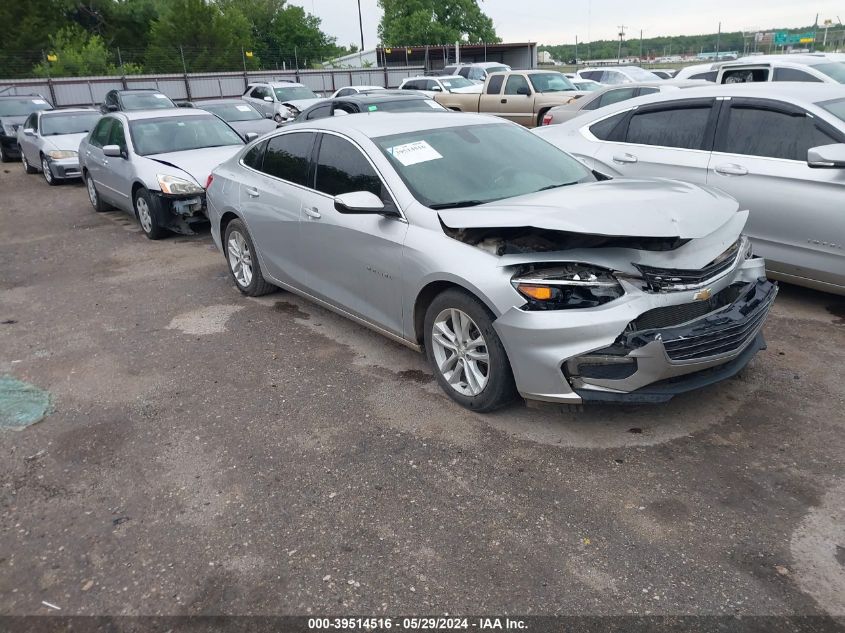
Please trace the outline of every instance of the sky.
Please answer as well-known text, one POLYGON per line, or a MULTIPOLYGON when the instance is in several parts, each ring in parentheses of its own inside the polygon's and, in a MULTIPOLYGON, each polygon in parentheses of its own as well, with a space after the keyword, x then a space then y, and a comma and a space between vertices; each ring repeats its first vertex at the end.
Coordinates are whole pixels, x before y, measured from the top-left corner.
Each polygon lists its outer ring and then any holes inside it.
MULTIPOLYGON (((577 34, 579 41, 618 38, 618 26, 625 24, 628 37, 637 38, 641 28, 645 37, 716 32, 721 20, 723 31, 732 31, 798 27, 812 24, 818 12, 820 25, 826 18, 838 22, 837 15, 845 19, 845 5, 837 0, 818 0, 813 4, 794 0, 712 0, 705 2, 690 2, 686 0, 652 0, 648 2, 633 2, 626 0, 485 0, 481 5, 484 12, 492 18, 498 35, 506 42, 536 42, 542 44, 572 44, 577 34)), ((321 18, 324 32, 336 37, 340 45, 360 42, 356 0, 289 0, 321 18)), ((377 42, 377 28, 381 15, 376 0, 361 0, 365 48, 373 48, 377 42)))

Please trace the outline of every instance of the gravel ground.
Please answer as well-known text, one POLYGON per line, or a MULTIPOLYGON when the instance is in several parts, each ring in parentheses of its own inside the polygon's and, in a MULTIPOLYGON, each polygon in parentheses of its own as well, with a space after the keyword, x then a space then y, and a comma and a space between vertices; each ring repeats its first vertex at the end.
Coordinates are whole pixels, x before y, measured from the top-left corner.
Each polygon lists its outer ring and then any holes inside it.
POLYGON ((0 174, 0 371, 50 391, 53 411, 25 431, 0 431, 0 614, 49 614, 45 600, 68 614, 352 614, 413 613, 845 615, 845 299, 784 285, 765 330, 769 345, 739 377, 658 407, 593 407, 577 413, 516 405, 486 417, 460 409, 440 392, 421 356, 285 292, 250 300, 237 293, 208 234, 150 242, 123 213, 94 213, 80 184, 48 187, 40 177, 24 175, 20 164, 3 164, 0 174))

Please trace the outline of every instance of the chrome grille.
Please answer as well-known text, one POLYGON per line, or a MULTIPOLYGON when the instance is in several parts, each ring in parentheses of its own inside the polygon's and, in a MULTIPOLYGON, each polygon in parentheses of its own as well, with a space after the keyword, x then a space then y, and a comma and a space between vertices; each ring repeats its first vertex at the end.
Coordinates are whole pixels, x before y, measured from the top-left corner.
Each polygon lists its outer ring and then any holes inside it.
POLYGON ((734 265, 744 242, 742 237, 712 262, 703 268, 697 270, 662 268, 634 264, 642 275, 648 289, 655 292, 678 291, 689 290, 705 286, 725 273, 734 265))

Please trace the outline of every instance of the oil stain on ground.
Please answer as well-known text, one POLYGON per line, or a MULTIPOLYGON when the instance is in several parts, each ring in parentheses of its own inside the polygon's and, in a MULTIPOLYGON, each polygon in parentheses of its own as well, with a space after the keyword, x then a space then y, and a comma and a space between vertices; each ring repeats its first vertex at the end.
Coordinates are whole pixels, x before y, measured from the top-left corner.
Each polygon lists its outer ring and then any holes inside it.
POLYGON ((842 302, 827 306, 826 307, 827 311, 831 314, 838 318, 833 321, 833 323, 841 325, 845 325, 845 302, 842 302))
POLYGON ((306 320, 310 319, 310 315, 302 310, 297 305, 284 301, 277 301, 274 305, 275 310, 292 316, 295 318, 306 320))
POLYGON ((22 429, 41 420, 47 414, 50 404, 50 398, 49 393, 31 384, 16 379, 10 376, 0 376, 0 429, 22 429))

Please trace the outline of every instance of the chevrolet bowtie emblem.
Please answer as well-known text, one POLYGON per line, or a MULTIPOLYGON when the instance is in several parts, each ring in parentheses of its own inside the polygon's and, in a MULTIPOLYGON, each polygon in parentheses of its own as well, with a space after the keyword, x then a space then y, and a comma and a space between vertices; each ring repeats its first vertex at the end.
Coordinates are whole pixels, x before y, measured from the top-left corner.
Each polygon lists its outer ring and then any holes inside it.
POLYGON ((696 292, 693 298, 696 301, 704 301, 709 300, 712 296, 712 292, 710 288, 704 289, 700 291, 696 292))

